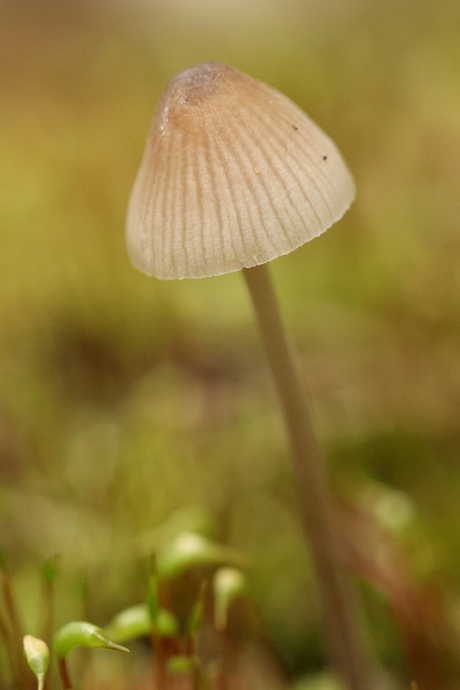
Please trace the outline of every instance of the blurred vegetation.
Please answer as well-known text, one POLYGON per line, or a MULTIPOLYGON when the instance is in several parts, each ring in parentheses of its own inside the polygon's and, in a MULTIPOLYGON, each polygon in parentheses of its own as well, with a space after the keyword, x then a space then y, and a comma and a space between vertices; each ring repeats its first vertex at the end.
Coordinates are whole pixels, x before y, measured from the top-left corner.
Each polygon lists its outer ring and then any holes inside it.
MULTIPOLYGON (((41 613, 40 575, 44 561, 60 553, 55 608, 57 626, 82 617, 104 627, 119 610, 145 600, 149 553, 159 528, 180 508, 200 507, 199 532, 247 555, 251 566, 247 584, 290 680, 321 671, 326 660, 318 631, 319 611, 298 520, 283 429, 239 275, 166 284, 137 274, 126 258, 123 238, 125 209, 155 104, 168 78, 181 69, 207 59, 227 63, 282 90, 308 112, 336 140, 357 180, 358 199, 347 216, 324 236, 273 264, 289 327, 298 346, 314 406, 319 437, 343 511, 344 538, 352 567, 360 577, 372 641, 384 666, 406 689, 415 673, 426 673, 419 690, 458 687, 460 680, 460 522, 457 515, 460 490, 460 232, 460 164, 459 16, 457 0, 391 0, 383 4, 364 0, 252 0, 229 3, 205 0, 78 2, 74 0, 0 0, 0 535, 27 632, 37 635, 41 613)), ((106 659, 90 664, 97 688, 114 687, 112 674, 142 661, 106 659)), ((298 688, 333 687, 325 677, 298 688)), ((189 512, 182 529, 195 529, 196 511, 189 512)), ((268 687, 253 674, 248 688, 268 687)), ((252 665, 249 645, 244 663, 252 665)))

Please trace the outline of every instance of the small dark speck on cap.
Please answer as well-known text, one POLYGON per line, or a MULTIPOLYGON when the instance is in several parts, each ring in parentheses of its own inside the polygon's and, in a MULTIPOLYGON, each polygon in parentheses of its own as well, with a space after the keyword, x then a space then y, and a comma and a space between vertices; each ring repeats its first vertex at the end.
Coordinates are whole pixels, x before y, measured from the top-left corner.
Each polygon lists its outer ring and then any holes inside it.
POLYGON ((298 130, 298 127, 294 124, 292 124, 293 129, 296 131, 298 130))
POLYGON ((327 160, 327 155, 324 155, 323 158, 323 160, 327 160))

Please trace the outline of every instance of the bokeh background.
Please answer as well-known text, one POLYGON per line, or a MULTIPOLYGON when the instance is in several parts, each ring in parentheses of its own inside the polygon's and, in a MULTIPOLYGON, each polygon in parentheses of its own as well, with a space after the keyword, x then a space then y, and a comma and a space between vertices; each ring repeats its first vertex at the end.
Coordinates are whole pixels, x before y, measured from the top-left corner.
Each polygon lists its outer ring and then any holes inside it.
MULTIPOLYGON (((45 559, 60 553, 56 624, 86 615, 101 626, 122 607, 142 600, 147 585, 145 557, 132 544, 185 508, 216 538, 248 555, 250 591, 289 682, 318 688, 327 662, 319 630, 319 607, 299 524, 284 433, 241 277, 236 274, 206 280, 164 283, 137 273, 128 262, 124 244, 124 213, 155 105, 168 79, 183 68, 209 59, 227 63, 285 92, 335 139, 355 176, 359 196, 348 214, 322 237, 272 264, 288 325, 297 344, 314 408, 318 435, 342 511, 347 557, 360 583, 372 644, 395 687, 407 688, 416 675, 421 690, 460 687, 460 233, 460 9, 457 0, 147 0, 0 0, 0 536, 27 630, 35 632, 40 614, 40 572, 45 559)), ((90 661, 102 687, 124 688, 119 660, 90 661)), ((128 679, 135 663, 131 658, 122 667, 128 679)))

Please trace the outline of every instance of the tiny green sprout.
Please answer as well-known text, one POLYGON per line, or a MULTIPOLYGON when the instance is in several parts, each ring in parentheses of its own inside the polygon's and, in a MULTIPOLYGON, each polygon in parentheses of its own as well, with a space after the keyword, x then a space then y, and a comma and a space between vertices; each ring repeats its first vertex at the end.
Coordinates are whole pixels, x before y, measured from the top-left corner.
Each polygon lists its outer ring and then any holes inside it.
POLYGON ((233 601, 242 596, 245 592, 247 583, 246 578, 242 572, 234 568, 226 567, 218 570, 215 575, 213 581, 213 586, 215 605, 215 625, 218 630, 225 630, 227 623, 228 609, 233 601))
POLYGON ((166 579, 173 578, 194 567, 217 566, 227 564, 239 566, 245 565, 244 557, 234 550, 221 545, 193 532, 182 532, 167 546, 160 552, 158 560, 158 572, 160 577, 166 579))
POLYGON ((30 669, 36 675, 38 682, 38 690, 43 690, 47 671, 48 670, 50 654, 47 644, 43 641, 30 635, 26 635, 23 639, 23 643, 25 656, 30 669))
POLYGON ((204 613, 205 595, 207 584, 204 580, 201 585, 198 599, 193 607, 187 623, 187 631, 190 637, 194 637, 199 631, 202 625, 203 621, 204 613))
MULTIPOLYGON (((151 619, 149 614, 149 610, 147 605, 142 604, 130 607, 119 613, 109 624, 105 629, 105 632, 110 639, 118 643, 125 643, 139 637, 148 636, 151 631, 151 619)), ((163 608, 159 608, 156 620, 159 635, 164 638, 168 638, 175 637, 178 633, 179 626, 175 617, 171 612, 163 608)))
POLYGON ((161 541, 164 545, 169 542, 177 536, 180 532, 188 531, 199 534, 209 538, 215 534, 216 530, 215 520, 209 511, 201 506, 193 505, 189 505, 181 508, 174 512, 167 522, 160 527, 161 537, 161 541))
POLYGON ((43 581, 47 584, 52 584, 56 578, 58 571, 58 567, 60 556, 56 555, 45 561, 42 572, 43 581))
POLYGON ((160 608, 159 599, 158 582, 158 578, 155 565, 154 570, 150 576, 149 580, 148 599, 148 611, 150 619, 151 625, 156 624, 159 613, 160 608))
POLYGON ((158 549, 163 547, 172 541, 180 532, 187 531, 199 534, 209 538, 215 534, 216 530, 216 524, 211 514, 205 508, 198 506, 190 505, 179 509, 163 524, 158 527, 143 532, 136 537, 135 542, 135 548, 139 554, 146 556, 151 553, 152 549, 158 549))
POLYGON ((327 672, 318 674, 302 679, 299 683, 295 685, 294 690, 345 690, 344 686, 336 676, 327 672))
POLYGON ((188 673, 193 670, 199 666, 200 662, 199 658, 195 656, 179 655, 174 655, 169 658, 167 663, 167 667, 168 671, 171 675, 179 675, 188 673))
POLYGON ((55 636, 54 641, 54 651, 59 659, 64 659, 75 647, 102 648, 128 652, 129 650, 110 639, 107 635, 104 630, 90 623, 81 621, 76 621, 67 624, 60 629, 55 636))

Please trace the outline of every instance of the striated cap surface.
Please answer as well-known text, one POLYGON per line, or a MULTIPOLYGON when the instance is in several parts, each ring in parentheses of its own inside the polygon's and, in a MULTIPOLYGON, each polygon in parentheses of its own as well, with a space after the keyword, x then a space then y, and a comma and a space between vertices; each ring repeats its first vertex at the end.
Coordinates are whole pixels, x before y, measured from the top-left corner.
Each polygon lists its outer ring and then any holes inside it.
POLYGON ((185 70, 170 80, 155 113, 142 162, 130 198, 127 222, 127 244, 130 257, 135 267, 144 272, 162 279, 196 278, 223 274, 267 262, 291 251, 320 234, 342 217, 354 199, 354 183, 341 155, 332 140, 291 101, 279 92, 229 67, 211 61, 185 70))

